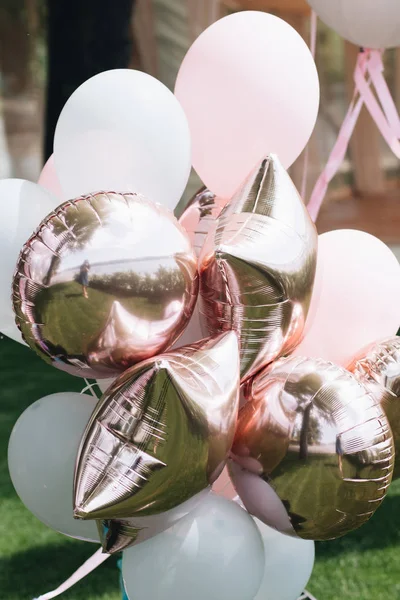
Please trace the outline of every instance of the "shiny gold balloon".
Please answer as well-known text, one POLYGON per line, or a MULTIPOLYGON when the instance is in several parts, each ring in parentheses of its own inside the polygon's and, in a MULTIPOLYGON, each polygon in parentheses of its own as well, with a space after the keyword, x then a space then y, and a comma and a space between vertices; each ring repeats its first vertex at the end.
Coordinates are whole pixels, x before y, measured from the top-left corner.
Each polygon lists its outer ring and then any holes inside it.
POLYGON ((315 274, 317 249, 317 233, 308 213, 289 176, 275 156, 271 155, 258 166, 224 210, 206 239, 199 261, 201 305, 200 309, 210 334, 233 329, 238 333, 241 346, 241 377, 243 382, 277 357, 289 353, 300 342, 310 303, 315 274))
POLYGON ((305 539, 321 540, 339 537, 360 526, 370 518, 382 501, 391 482, 394 460, 394 444, 389 424, 381 407, 363 385, 345 369, 323 360, 297 357, 281 360, 260 372, 247 387, 249 401, 240 411, 232 452, 234 463, 230 464, 230 474, 237 491, 247 509, 265 523, 287 534, 296 535, 305 539))
POLYGON ((234 332, 229 332, 148 360, 130 369, 117 379, 101 399, 89 422, 83 437, 75 474, 75 517, 85 519, 123 519, 127 517, 155 515, 178 506, 213 483, 224 468, 233 439, 237 419, 239 387, 239 359, 237 338, 234 332))
POLYGON ((197 256, 201 253, 205 240, 210 230, 211 230, 225 205, 229 200, 218 197, 203 186, 189 202, 185 210, 179 220, 180 224, 184 227, 188 234, 197 256))
POLYGON ((395 461, 393 479, 400 477, 400 338, 397 337, 374 343, 362 350, 347 368, 351 372, 362 382, 381 404, 391 426, 395 447, 395 461))
POLYGON ((195 256, 186 233, 170 212, 138 195, 99 192, 64 203, 46 218, 24 247, 19 259, 13 285, 13 297, 16 319, 25 340, 43 359, 61 369, 78 376, 97 379, 116 376, 127 368, 170 347, 183 331, 189 320, 196 301, 198 282, 195 256))

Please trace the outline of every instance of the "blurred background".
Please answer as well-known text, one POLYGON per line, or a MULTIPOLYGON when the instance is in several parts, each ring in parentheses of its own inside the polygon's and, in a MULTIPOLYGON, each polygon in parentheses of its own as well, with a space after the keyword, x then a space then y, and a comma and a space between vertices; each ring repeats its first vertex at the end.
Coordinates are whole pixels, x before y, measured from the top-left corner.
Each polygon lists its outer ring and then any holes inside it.
MULTIPOLYGON (((219 17, 237 10, 254 9, 272 12, 286 20, 308 41, 310 12, 305 0, 70 0, 0 0, 0 178, 15 177, 36 181, 44 163, 51 153, 54 129, 63 104, 79 85, 94 74, 111 68, 131 67, 143 70, 155 76, 172 89, 181 60, 194 38, 219 17)), ((1 375, 0 434, 0 597, 5 600, 20 600, 33 597, 59 584, 95 550, 92 546, 67 539, 48 530, 26 511, 17 498, 8 477, 6 454, 8 439, 12 426, 25 407, 41 396, 66 389, 80 391, 80 382, 47 366, 30 351, 4 338, 0 342, 1 375)), ((350 227, 367 231, 386 241, 400 257, 400 216, 399 161, 392 155, 368 114, 363 109, 345 161, 331 185, 318 222, 319 231, 350 227)), ((398 574, 400 527, 400 487, 394 484, 383 506, 368 525, 341 540, 317 545, 317 562, 309 588, 321 600, 381 600, 400 597, 400 578, 398 574)), ((321 84, 321 103, 318 121, 309 146, 308 195, 328 158, 353 92, 353 70, 358 50, 319 22, 316 60, 321 84)), ((112 559, 63 597, 67 600, 115 600, 120 597, 117 569, 112 559)), ((385 51, 386 77, 396 102, 400 105, 400 49, 385 51)), ((292 180, 300 187, 304 156, 300 156, 291 169, 292 180)), ((193 172, 183 200, 182 206, 201 184, 193 172)))
MULTIPOLYGON (((289 22, 308 42, 309 34, 309 7, 304 0, 104 0, 0 0, 0 177, 19 177, 36 181, 42 166, 52 151, 54 129, 60 110, 71 93, 87 78, 108 68, 131 67, 143 70, 155 76, 172 89, 180 63, 193 39, 214 20, 232 11, 247 9, 263 10, 275 13, 289 22)), ((400 244, 400 214, 396 204, 399 191, 399 162, 384 142, 367 112, 363 109, 345 161, 330 188, 318 225, 321 232, 334 228, 356 226, 372 233, 391 244, 400 244)), ((353 91, 353 70, 358 49, 319 22, 316 60, 321 84, 321 104, 318 122, 309 146, 308 194, 324 165, 335 140, 353 91)), ((400 102, 400 48, 385 52, 386 77, 395 99, 400 102)), ((300 188, 303 160, 302 155, 291 168, 292 179, 300 188)), ((183 202, 195 191, 200 182, 193 176, 183 202)))

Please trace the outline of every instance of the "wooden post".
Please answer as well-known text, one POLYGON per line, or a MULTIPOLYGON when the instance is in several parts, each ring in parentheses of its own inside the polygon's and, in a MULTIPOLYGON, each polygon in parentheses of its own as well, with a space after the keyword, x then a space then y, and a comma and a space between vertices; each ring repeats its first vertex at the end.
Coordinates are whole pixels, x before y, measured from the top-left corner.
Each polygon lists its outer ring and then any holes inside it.
MULTIPOLYGON (((355 191, 362 195, 375 194, 382 194, 385 190, 385 177, 381 162, 380 143, 380 134, 374 122, 365 107, 363 107, 352 137, 350 141, 350 151, 354 172, 355 191)), ((359 48, 347 41, 345 43, 345 60, 346 82, 349 101, 353 95, 354 85, 353 74, 359 48)))

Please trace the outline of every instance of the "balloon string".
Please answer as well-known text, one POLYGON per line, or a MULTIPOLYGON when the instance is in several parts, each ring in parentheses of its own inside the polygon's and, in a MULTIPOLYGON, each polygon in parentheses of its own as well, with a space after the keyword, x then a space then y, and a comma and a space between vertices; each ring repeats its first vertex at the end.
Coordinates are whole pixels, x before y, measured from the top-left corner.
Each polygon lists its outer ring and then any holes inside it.
POLYGON ((352 102, 341 128, 336 142, 324 170, 316 183, 309 202, 308 207, 311 217, 316 220, 330 181, 336 173, 345 155, 351 135, 353 131, 363 105, 366 107, 371 116, 385 140, 397 158, 400 158, 400 117, 387 84, 383 76, 384 67, 382 59, 382 50, 368 49, 359 53, 354 73, 355 88, 352 102), (375 90, 376 98, 371 88, 371 83, 375 90), (354 100, 358 96, 360 96, 356 104, 354 100))
MULTIPOLYGON (((309 213, 315 223, 329 184, 332 179, 337 172, 345 156, 351 136, 353 132, 363 105, 363 98, 359 95, 359 91, 356 87, 348 110, 341 127, 336 141, 326 164, 313 189, 310 200, 307 206, 309 213)), ((367 57, 364 52, 360 52, 357 59, 356 70, 364 74, 367 70, 367 57)), ((365 84, 370 86, 370 80, 365 84)))
MULTIPOLYGON (((316 50, 317 32, 317 16, 316 12, 312 9, 310 19, 310 50, 313 58, 315 59, 316 50)), ((305 150, 304 159, 303 170, 301 188, 301 197, 305 200, 307 189, 307 182, 309 162, 309 145, 308 143, 305 150)))
POLYGON ((383 109, 383 111, 372 91, 365 80, 365 75, 356 68, 354 78, 356 86, 365 105, 382 135, 397 158, 400 158, 400 119, 392 97, 382 74, 383 70, 382 53, 380 50, 368 50, 368 61, 367 66, 369 75, 383 109))
POLYGON ((85 378, 84 380, 87 385, 81 390, 81 394, 83 394, 87 391, 89 390, 92 395, 97 399, 99 399, 98 398, 97 394, 93 391, 93 387, 95 386, 99 387, 97 382, 91 383, 85 378))
POLYGON ((110 556, 110 554, 103 553, 102 549, 100 548, 84 563, 75 571, 71 577, 70 577, 56 589, 50 592, 44 594, 32 600, 51 600, 64 592, 73 586, 107 560, 110 556))

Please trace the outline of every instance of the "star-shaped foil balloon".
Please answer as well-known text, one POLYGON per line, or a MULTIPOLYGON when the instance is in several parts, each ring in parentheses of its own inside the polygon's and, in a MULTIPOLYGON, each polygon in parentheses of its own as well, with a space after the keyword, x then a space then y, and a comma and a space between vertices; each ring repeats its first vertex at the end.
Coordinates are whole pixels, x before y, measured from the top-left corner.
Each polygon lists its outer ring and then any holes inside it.
POLYGON ((233 329, 238 333, 240 344, 241 376, 242 382, 277 357, 290 352, 300 341, 309 308, 315 275, 317 250, 317 232, 293 183, 276 156, 272 155, 261 162, 223 211, 207 238, 199 258, 201 310, 209 335, 233 329))
POLYGON ((239 359, 237 338, 234 332, 229 332, 148 360, 130 369, 118 378, 101 399, 88 424, 78 456, 75 477, 75 517, 85 519, 110 519, 154 515, 172 509, 208 487, 216 480, 226 463, 233 439, 238 411, 239 377, 239 359))

